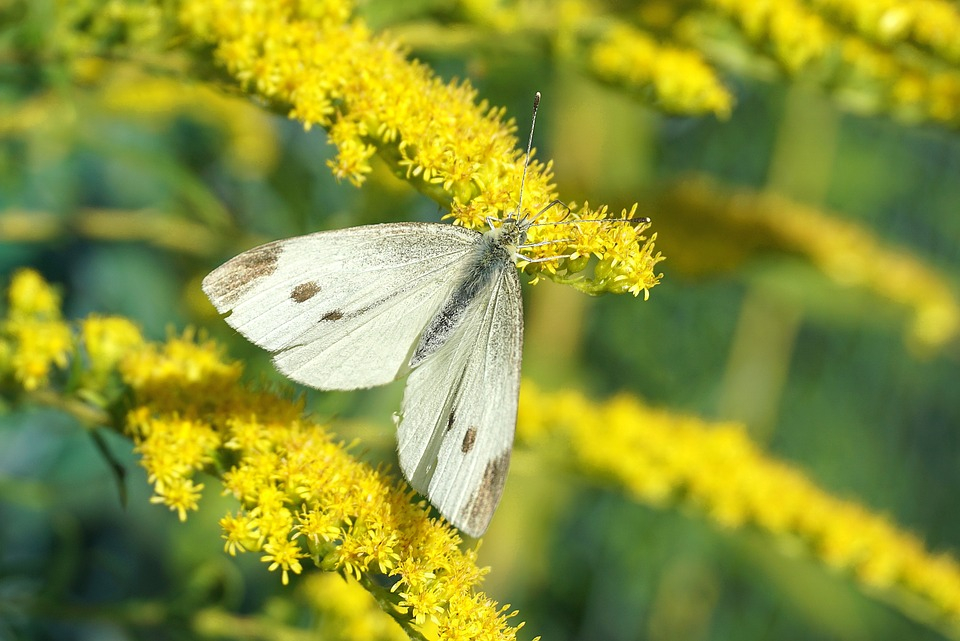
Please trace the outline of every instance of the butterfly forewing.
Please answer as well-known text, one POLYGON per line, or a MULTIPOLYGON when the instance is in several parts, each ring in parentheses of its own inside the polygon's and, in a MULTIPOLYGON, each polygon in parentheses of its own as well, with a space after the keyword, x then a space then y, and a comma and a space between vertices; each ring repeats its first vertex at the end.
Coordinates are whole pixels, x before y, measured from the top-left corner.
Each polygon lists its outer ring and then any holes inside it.
POLYGON ((399 457, 402 470, 415 489, 426 495, 446 518, 467 534, 478 536, 485 531, 499 501, 506 477, 516 421, 523 331, 522 302, 518 276, 511 261, 468 305, 456 330, 439 350, 412 371, 407 382, 398 427, 399 457))
POLYGON ((280 371, 296 381, 320 389, 353 389, 384 384, 404 374, 412 349, 424 327, 448 297, 467 255, 481 236, 476 232, 445 224, 401 223, 366 226, 312 234, 271 243, 240 254, 209 274, 202 283, 205 292, 229 324, 254 343, 274 353, 274 362, 280 371))

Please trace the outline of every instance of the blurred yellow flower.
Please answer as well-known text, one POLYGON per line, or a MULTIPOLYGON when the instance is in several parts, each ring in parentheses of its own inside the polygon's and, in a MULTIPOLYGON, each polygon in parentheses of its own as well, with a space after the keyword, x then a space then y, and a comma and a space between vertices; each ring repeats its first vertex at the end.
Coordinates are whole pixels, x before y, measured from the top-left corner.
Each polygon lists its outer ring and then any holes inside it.
POLYGON ((855 287, 870 291, 907 308, 912 314, 905 333, 908 345, 922 354, 942 349, 960 335, 960 303, 946 278, 910 251, 884 242, 863 225, 843 220, 841 216, 799 203, 773 193, 724 189, 711 180, 694 175, 679 181, 666 192, 658 205, 673 214, 662 222, 670 239, 678 244, 672 251, 675 265, 695 274, 702 268, 716 272, 772 249, 803 257, 830 279, 842 287, 855 287), (738 243, 725 242, 732 234, 738 238, 738 243))
POLYGON ((733 97, 720 81, 713 70, 696 51, 660 45, 644 32, 626 25, 616 25, 603 34, 590 51, 590 69, 602 79, 637 91, 652 90, 656 97, 651 101, 666 111, 692 115, 712 113, 721 118, 729 117, 733 103, 733 97))
POLYGON ((52 368, 65 369, 74 341, 69 325, 61 319, 60 296, 35 270, 21 269, 12 276, 8 292, 8 316, 0 325, 0 338, 6 347, 0 352, 4 359, 0 363, 0 370, 10 371, 15 379, 28 391, 47 386, 52 368))
POLYGON ((606 484, 618 487, 640 502, 676 508, 688 505, 723 528, 753 527, 791 543, 791 548, 800 543, 826 566, 844 571, 870 591, 882 590, 885 598, 898 605, 906 614, 926 620, 960 621, 960 564, 952 556, 930 554, 915 536, 899 529, 887 519, 851 501, 836 498, 815 485, 800 470, 765 455, 748 437, 744 426, 732 423, 718 424, 654 409, 625 394, 603 403, 594 403, 575 391, 544 392, 528 381, 523 382, 517 438, 532 445, 564 443, 569 460, 579 471, 606 484))
POLYGON ((299 586, 299 593, 318 614, 319 637, 336 641, 405 641, 409 638, 398 625, 384 617, 374 598, 355 581, 330 573, 314 573, 304 579, 299 586))
POLYGON ((89 361, 90 373, 95 376, 104 375, 116 369, 121 360, 131 351, 142 344, 144 340, 139 327, 128 319, 121 317, 106 317, 91 315, 81 322, 81 338, 89 361))
POLYGON ((57 319, 61 317, 60 306, 61 302, 59 293, 42 278, 39 273, 31 269, 21 269, 15 273, 9 284, 8 296, 9 306, 9 316, 14 317, 57 319))

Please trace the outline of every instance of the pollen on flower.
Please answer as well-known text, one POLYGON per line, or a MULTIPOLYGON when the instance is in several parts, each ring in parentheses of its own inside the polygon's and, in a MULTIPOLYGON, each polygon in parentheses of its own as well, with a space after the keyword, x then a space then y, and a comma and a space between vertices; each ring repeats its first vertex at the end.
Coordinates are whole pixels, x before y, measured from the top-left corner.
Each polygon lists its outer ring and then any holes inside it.
POLYGON ((517 611, 509 612, 509 605, 502 606, 498 609, 493 601, 481 594, 460 593, 451 598, 449 606, 444 612, 438 623, 438 637, 444 639, 468 641, 469 640, 487 638, 484 634, 484 630, 501 628, 509 638, 514 638, 524 624, 520 623, 516 626, 510 626, 508 621, 517 615, 517 611))
POLYGON ((238 552, 245 552, 254 547, 259 539, 254 521, 248 514, 239 515, 227 514, 219 522, 223 532, 222 537, 225 541, 224 550, 232 556, 236 556, 238 552))
POLYGON ((250 453, 270 451, 271 442, 264 430, 264 425, 254 413, 248 416, 232 416, 227 419, 226 427, 229 438, 223 443, 227 449, 250 453))
POLYGON ((213 462, 213 454, 221 444, 220 435, 210 424, 200 420, 184 418, 174 415, 163 415, 144 419, 138 423, 132 433, 135 443, 135 450, 142 455, 142 463, 148 472, 149 481, 171 485, 191 476, 213 462))
POLYGON ((179 477, 171 477, 165 482, 156 482, 154 486, 155 496, 149 500, 153 503, 158 503, 166 505, 172 510, 177 512, 180 521, 186 521, 188 511, 196 511, 199 507, 199 502, 204 485, 195 483, 191 478, 179 477))
POLYGON ((435 624, 439 623, 439 615, 444 611, 443 606, 447 603, 435 585, 423 590, 406 592, 400 592, 400 606, 408 610, 416 624, 421 625, 429 621, 435 624))
POLYGON ((307 557, 295 541, 284 539, 276 539, 272 538, 262 547, 265 554, 261 556, 261 561, 269 564, 269 571, 281 570, 283 584, 287 585, 289 581, 289 571, 299 575, 303 569, 300 559, 307 557))
POLYGON ((318 512, 305 509, 298 516, 295 537, 302 535, 315 546, 331 543, 339 538, 343 524, 328 512, 318 512))
POLYGON ((368 529, 364 534, 364 540, 362 544, 363 552, 373 566, 382 574, 390 574, 401 560, 398 551, 400 534, 392 528, 380 527, 368 529))
MULTIPOLYGON (((264 466, 252 466, 245 464, 235 466, 224 472, 222 479, 223 487, 223 493, 244 502, 254 502, 259 494, 262 487, 269 482, 269 476, 265 473, 264 466)), ((265 455, 261 455, 256 458, 262 461, 265 455)), ((246 454, 244 458, 251 458, 253 454, 246 454)), ((270 460, 276 460, 272 456, 270 460)))
POLYGON ((643 294, 646 299, 650 289, 658 284, 662 274, 656 273, 656 265, 665 258, 658 252, 654 253, 655 234, 647 238, 643 232, 649 228, 649 220, 635 218, 636 206, 616 217, 609 216, 605 207, 593 211, 585 204, 579 211, 554 225, 547 224, 533 228, 528 242, 534 246, 525 251, 525 257, 535 261, 541 261, 535 280, 545 274, 557 282, 564 283, 591 294, 597 294, 601 292, 643 294))
POLYGON ((251 513, 256 519, 257 529, 261 537, 270 540, 286 540, 294 535, 294 513, 287 505, 286 497, 281 496, 278 488, 269 485, 262 488, 257 498, 258 502, 257 507, 251 513))
POLYGON ((347 179, 356 186, 360 186, 371 169, 369 160, 376 154, 376 146, 364 143, 362 136, 362 129, 358 123, 342 119, 329 129, 331 142, 337 145, 338 153, 336 158, 327 162, 337 179, 347 179))

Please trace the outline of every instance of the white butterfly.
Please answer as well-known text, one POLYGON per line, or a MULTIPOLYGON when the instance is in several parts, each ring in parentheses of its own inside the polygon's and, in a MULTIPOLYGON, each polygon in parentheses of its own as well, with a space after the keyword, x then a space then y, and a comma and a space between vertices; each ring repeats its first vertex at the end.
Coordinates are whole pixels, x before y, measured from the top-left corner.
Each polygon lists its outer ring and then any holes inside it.
MULTIPOLYGON (((522 294, 515 265, 532 219, 508 219, 484 233, 446 224, 412 223, 380 224, 319 233, 273 242, 242 253, 207 275, 202 288, 228 323, 255 344, 271 352, 276 369, 295 381, 322 390, 347 390, 381 385, 408 375, 401 410, 397 418, 399 462, 406 479, 454 525, 475 538, 485 531, 500 500, 509 464, 517 413, 523 330, 522 294)), ((540 95, 535 95, 534 120, 540 95)))
POLYGON ((517 411, 523 326, 522 299, 513 255, 526 234, 526 224, 509 220, 484 234, 446 224, 414 223, 379 224, 312 234, 270 243, 242 253, 210 273, 203 281, 203 290, 230 325, 255 344, 271 352, 276 369, 293 380, 321 390, 348 390, 382 385, 409 374, 397 423, 400 467, 414 489, 426 496, 449 521, 471 536, 480 536, 486 529, 501 496, 511 451, 517 411))

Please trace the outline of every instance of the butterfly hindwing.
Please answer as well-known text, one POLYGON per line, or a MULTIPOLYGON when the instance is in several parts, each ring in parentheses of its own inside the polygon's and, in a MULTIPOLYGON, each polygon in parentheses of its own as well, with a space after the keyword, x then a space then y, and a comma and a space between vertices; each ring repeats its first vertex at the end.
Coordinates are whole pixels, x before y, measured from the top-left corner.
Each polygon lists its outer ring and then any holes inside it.
POLYGON ((426 496, 449 521, 471 536, 478 536, 484 532, 500 499, 507 473, 516 421, 523 333, 522 304, 519 279, 512 262, 471 301, 458 328, 443 347, 414 369, 408 378, 398 425, 398 442, 400 466, 413 487, 426 496))
POLYGON ((289 378, 319 389, 355 389, 388 383, 404 373, 411 349, 424 327, 450 293, 463 262, 481 234, 447 224, 397 223, 372 225, 312 234, 270 243, 242 253, 209 274, 203 281, 204 291, 229 324, 255 344, 273 353, 276 367, 289 378))

